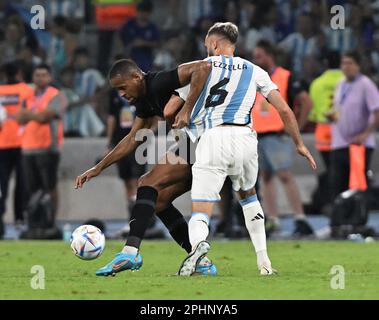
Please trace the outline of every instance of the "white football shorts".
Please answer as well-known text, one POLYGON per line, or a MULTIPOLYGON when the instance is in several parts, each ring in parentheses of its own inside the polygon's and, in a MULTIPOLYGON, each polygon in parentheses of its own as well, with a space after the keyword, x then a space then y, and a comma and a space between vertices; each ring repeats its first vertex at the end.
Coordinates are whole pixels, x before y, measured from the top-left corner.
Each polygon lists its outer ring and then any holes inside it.
POLYGON ((196 150, 196 160, 192 168, 192 173, 193 177, 191 193, 192 201, 199 202, 211 202, 220 200, 220 191, 227 176, 231 178, 234 191, 247 191, 253 188, 256 183, 258 171, 257 137, 256 132, 247 127, 235 126, 218 126, 205 131, 201 137, 196 150))

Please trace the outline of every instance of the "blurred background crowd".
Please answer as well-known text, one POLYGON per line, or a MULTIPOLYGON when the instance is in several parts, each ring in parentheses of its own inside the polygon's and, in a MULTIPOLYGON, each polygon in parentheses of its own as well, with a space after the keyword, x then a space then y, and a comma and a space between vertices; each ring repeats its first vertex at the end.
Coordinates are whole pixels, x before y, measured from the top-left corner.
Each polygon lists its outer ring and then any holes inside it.
MULTIPOLYGON (((206 57, 204 38, 210 26, 216 21, 229 21, 238 25, 240 33, 236 54, 261 66, 273 75, 278 65, 290 72, 288 99, 298 119, 301 131, 313 134, 316 130, 316 145, 327 168, 347 159, 348 155, 340 153, 331 160, 329 154, 336 150, 347 149, 353 141, 332 145, 330 123, 341 120, 333 110, 335 95, 344 97, 336 85, 343 79, 362 74, 367 76, 361 85, 371 91, 369 100, 362 96, 363 115, 361 133, 368 128, 379 107, 377 88, 379 81, 379 1, 363 0, 161 0, 154 1, 139 0, 0 0, 0 103, 3 107, 19 105, 24 111, 8 111, 20 128, 10 130, 23 131, 23 141, 14 141, 10 146, 8 136, 2 138, 9 142, 0 141, 1 181, 1 196, 0 217, 4 212, 10 174, 15 167, 24 176, 29 177, 29 200, 21 200, 25 192, 16 189, 15 221, 23 222, 26 203, 30 206, 30 197, 40 189, 50 191, 52 217, 57 206, 56 173, 59 162, 59 149, 64 137, 107 137, 110 149, 131 129, 135 111, 110 88, 107 79, 107 72, 113 61, 122 58, 132 58, 144 72, 173 68, 181 63, 206 57), (45 8, 45 29, 32 29, 30 22, 34 15, 30 9, 37 4, 45 8), (332 29, 330 8, 334 5, 342 5, 344 9, 344 29, 332 29), (24 95, 19 102, 11 101, 15 94, 12 84, 26 83, 32 90, 21 88, 24 95)), ((289 159, 286 165, 261 165, 263 182, 262 197, 267 200, 266 211, 271 220, 268 228, 273 231, 280 227, 274 194, 275 190, 271 183, 272 177, 277 176, 283 184, 298 219, 294 231, 302 235, 313 234, 312 227, 306 223, 305 213, 308 209, 312 212, 322 212, 330 201, 330 192, 335 196, 348 188, 348 174, 319 177, 319 188, 315 191, 312 209, 304 208, 300 200, 298 188, 290 169, 292 163, 289 159), (337 180, 329 189, 331 179, 337 180)), ((129 206, 133 205, 136 181, 146 168, 135 165, 131 158, 119 166, 119 175, 125 182, 129 206)), ((228 213, 233 205, 230 186, 227 182, 224 190, 223 219, 216 230, 222 233, 228 232, 228 213)), ((274 137, 282 139, 283 128, 267 129, 263 127, 260 132, 263 147, 272 150, 274 141, 268 141, 272 132, 280 133, 274 137)), ((365 145, 366 159, 370 159, 374 146, 367 135, 358 142, 365 145)))

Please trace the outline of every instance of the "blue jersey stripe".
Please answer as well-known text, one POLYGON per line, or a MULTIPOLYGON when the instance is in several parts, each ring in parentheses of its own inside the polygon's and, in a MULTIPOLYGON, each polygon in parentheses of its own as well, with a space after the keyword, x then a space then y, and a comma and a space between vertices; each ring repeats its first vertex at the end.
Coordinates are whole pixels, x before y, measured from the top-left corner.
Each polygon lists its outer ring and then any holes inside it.
MULTIPOLYGON (((208 118, 208 128, 212 128, 213 127, 212 122, 212 114, 215 109, 215 108, 216 107, 212 108, 212 109, 208 118)), ((226 77, 227 78, 231 79, 232 68, 229 68, 228 73, 226 77)), ((233 64, 233 57, 229 57, 229 66, 232 66, 233 64)), ((222 74, 219 81, 223 80, 224 78, 224 73, 225 73, 223 68, 222 73, 222 74)), ((225 88, 227 84, 226 84, 219 89, 225 89, 225 88)), ((225 59, 222 61, 225 62, 225 59)), ((222 56, 223 58, 225 57, 223 56, 222 56)), ((228 106, 225 107, 228 108, 228 106)))
MULTIPOLYGON (((206 124, 207 118, 210 123, 210 118, 211 108, 207 108, 205 111, 205 115, 202 122, 203 123, 203 127, 204 129, 206 128, 206 124)), ((217 83, 223 79, 225 73, 225 69, 223 69, 219 78, 217 82, 215 83, 217 83)), ((225 56, 221 55, 222 62, 224 65, 226 61, 225 56)), ((212 102, 213 100, 217 97, 212 97, 212 102)), ((212 109, 214 109, 213 107, 212 109)))
MULTIPOLYGON (((206 94, 209 83, 212 76, 212 68, 211 71, 209 75, 206 83, 196 103, 191 117, 191 121, 193 121, 194 120, 201 109, 204 103, 205 95, 206 94)), ((206 61, 211 61, 211 59, 207 59, 206 61)))
POLYGON ((235 115, 239 110, 244 99, 247 93, 252 79, 253 71, 253 64, 247 62, 247 69, 242 71, 240 79, 236 89, 232 97, 228 106, 225 110, 222 117, 224 123, 233 123, 235 115))

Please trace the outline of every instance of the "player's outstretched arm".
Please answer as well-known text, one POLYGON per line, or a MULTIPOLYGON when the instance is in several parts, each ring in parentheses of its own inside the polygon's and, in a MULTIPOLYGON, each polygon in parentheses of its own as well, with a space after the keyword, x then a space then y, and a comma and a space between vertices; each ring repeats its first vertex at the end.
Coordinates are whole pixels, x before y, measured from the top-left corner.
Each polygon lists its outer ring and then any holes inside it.
POLYGON ((278 90, 271 90, 267 97, 268 101, 275 107, 279 114, 285 126, 286 131, 290 134, 295 144, 298 153, 307 159, 311 166, 314 171, 317 167, 316 162, 311 154, 304 144, 303 140, 300 134, 299 128, 294 114, 293 112, 285 101, 280 94, 278 90))
POLYGON ((75 184, 75 189, 82 187, 85 182, 87 182, 94 177, 98 176, 103 170, 119 160, 123 157, 129 154, 134 151, 141 142, 140 141, 136 141, 135 137, 139 129, 151 128, 150 127, 152 123, 152 118, 143 119, 138 117, 136 118, 130 133, 121 140, 100 162, 96 165, 77 177, 75 184))
POLYGON ((176 129, 182 128, 188 125, 191 113, 196 102, 206 82, 208 77, 211 70, 211 63, 207 61, 196 61, 180 65, 178 68, 179 81, 183 86, 190 83, 190 90, 184 105, 175 118, 174 123, 172 127, 176 129))

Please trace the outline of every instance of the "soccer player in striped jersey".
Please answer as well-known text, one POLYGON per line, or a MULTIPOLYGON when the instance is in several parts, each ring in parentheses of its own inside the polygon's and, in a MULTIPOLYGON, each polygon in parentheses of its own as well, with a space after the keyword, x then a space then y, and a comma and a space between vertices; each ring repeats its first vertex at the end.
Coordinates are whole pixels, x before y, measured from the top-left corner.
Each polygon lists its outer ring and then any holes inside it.
MULTIPOLYGON (((276 107, 284 123, 296 146, 298 153, 307 158, 312 168, 316 169, 316 164, 312 156, 303 143, 295 117, 293 113, 278 91, 276 86, 264 70, 250 62, 238 57, 234 57, 235 46, 238 36, 238 27, 228 21, 227 23, 217 23, 210 28, 206 37, 205 42, 209 56, 206 60, 212 63, 212 69, 207 81, 197 101, 190 110, 185 104, 176 116, 173 128, 179 129, 184 127, 191 139, 195 140, 201 136, 196 151, 196 161, 192 168, 193 177, 191 190, 192 206, 192 216, 189 223, 189 236, 192 247, 192 251, 183 262, 179 270, 178 274, 182 276, 189 276, 193 274, 199 261, 208 253, 210 246, 206 240, 209 232, 209 220, 213 210, 214 203, 220 200, 219 193, 227 176, 231 178, 234 190, 239 193, 241 205, 244 213, 246 226, 256 250, 258 266, 262 274, 270 274, 274 272, 267 254, 264 221, 264 214, 254 187, 256 182, 258 170, 257 137, 251 126, 251 110, 258 90, 271 104, 276 107)), ((186 88, 179 90, 179 95, 185 102, 186 98, 186 88)))

